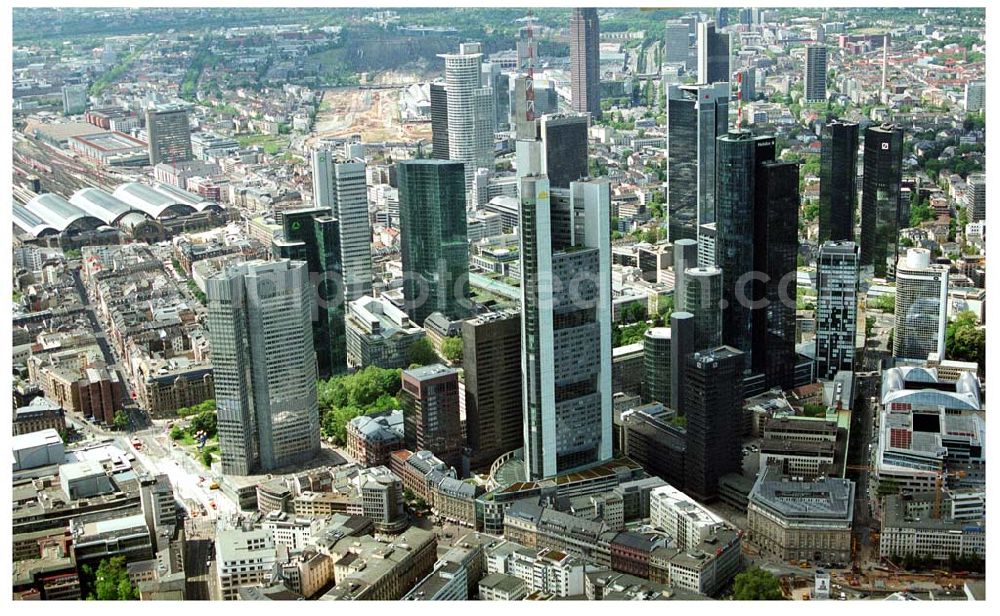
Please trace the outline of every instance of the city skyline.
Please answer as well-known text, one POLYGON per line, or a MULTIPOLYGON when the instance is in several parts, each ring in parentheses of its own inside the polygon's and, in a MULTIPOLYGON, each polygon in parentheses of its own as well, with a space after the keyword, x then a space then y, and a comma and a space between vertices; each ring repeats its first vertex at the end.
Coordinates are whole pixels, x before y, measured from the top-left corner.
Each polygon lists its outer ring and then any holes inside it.
POLYGON ((986 12, 980 7, 292 7, 139 8, 38 7, 12 9, 12 406, 13 600, 387 600, 391 601, 983 599, 986 562, 986 12))

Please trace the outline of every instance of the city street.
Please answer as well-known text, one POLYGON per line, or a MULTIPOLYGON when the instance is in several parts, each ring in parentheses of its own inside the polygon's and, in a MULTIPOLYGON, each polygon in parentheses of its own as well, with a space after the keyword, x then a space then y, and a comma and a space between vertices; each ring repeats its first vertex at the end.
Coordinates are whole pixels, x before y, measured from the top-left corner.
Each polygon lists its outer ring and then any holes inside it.
POLYGON ((101 350, 109 371, 117 372, 118 376, 123 388, 123 400, 129 420, 129 430, 148 428, 150 424, 149 414, 135 404, 134 390, 126 372, 120 364, 116 352, 110 343, 94 309, 82 279, 79 267, 72 270, 75 286, 91 324, 97 343, 101 350))
POLYGON ((185 523, 186 542, 185 547, 185 573, 188 581, 185 599, 190 600, 205 600, 218 599, 215 577, 214 543, 215 531, 215 521, 206 517, 186 518, 185 523))
POLYGON ((213 479, 209 470, 183 452, 181 448, 172 446, 165 427, 157 426, 155 421, 153 427, 133 434, 141 439, 143 446, 137 450, 128 442, 127 447, 135 453, 137 459, 152 472, 162 473, 168 476, 174 488, 177 499, 185 503, 192 501, 203 507, 208 518, 213 520, 220 515, 239 512, 238 507, 220 490, 211 490, 210 485, 213 479), (213 509, 211 505, 213 500, 216 504, 217 509, 213 509))
POLYGON ((871 534, 879 529, 878 521, 872 517, 872 506, 874 494, 874 486, 870 481, 873 464, 873 449, 876 444, 876 436, 874 427, 880 376, 879 372, 857 373, 857 392, 852 417, 851 436, 849 444, 847 477, 856 482, 853 532, 855 545, 858 551, 856 558, 859 563, 878 561, 877 546, 872 545, 871 534))

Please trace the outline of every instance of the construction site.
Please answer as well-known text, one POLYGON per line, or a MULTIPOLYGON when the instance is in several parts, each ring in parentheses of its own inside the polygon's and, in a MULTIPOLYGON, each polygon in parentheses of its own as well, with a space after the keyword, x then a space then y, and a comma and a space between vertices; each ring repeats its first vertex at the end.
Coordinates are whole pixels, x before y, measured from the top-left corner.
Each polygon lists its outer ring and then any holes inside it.
MULTIPOLYGON (((920 599, 929 600, 966 599, 963 589, 967 582, 985 579, 985 575, 961 572, 949 572, 942 570, 926 573, 910 573, 894 571, 892 567, 875 567, 861 572, 830 572, 830 599, 845 600, 867 599, 878 600, 899 593, 904 593, 920 599)), ((816 570, 810 569, 798 574, 790 573, 778 577, 786 600, 814 600, 816 570)))
POLYGON ((307 146, 325 138, 335 138, 358 134, 365 143, 404 142, 409 143, 431 139, 430 121, 416 122, 402 122, 399 100, 405 86, 381 83, 376 85, 339 88, 325 91, 317 114, 314 131, 307 141, 307 146))

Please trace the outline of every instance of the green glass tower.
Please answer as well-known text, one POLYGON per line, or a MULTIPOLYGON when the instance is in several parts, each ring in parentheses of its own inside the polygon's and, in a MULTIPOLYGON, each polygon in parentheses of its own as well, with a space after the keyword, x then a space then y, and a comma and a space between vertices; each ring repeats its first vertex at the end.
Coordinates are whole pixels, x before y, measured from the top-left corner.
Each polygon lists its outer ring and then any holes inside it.
POLYGON ((426 159, 405 161, 397 164, 400 211, 401 253, 404 276, 403 293, 406 312, 415 323, 421 325, 429 314, 438 310, 453 321, 470 315, 468 274, 469 258, 467 230, 464 164, 456 161, 426 159))
POLYGON ((287 211, 283 214, 283 240, 275 240, 272 249, 276 258, 301 260, 307 263, 311 285, 315 292, 316 313, 313 322, 313 336, 317 362, 317 373, 321 379, 345 372, 347 368, 343 270, 341 256, 341 243, 339 219, 332 217, 330 208, 304 208, 287 211))

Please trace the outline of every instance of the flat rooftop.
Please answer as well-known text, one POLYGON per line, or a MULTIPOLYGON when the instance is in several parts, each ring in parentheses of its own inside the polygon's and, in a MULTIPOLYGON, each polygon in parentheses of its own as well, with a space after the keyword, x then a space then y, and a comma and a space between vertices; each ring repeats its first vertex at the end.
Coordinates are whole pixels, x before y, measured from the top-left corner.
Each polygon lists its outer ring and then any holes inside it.
POLYGON ((62 440, 56 430, 52 428, 20 435, 12 437, 12 450, 17 451, 37 447, 52 445, 57 443, 61 444, 62 440))
POLYGON ((103 151, 129 150, 143 148, 147 147, 147 143, 134 138, 126 134, 117 132, 108 132, 106 133, 98 133, 73 137, 75 141, 82 143, 103 151))
POLYGON ((785 518, 798 519, 806 523, 813 521, 835 521, 850 524, 853 518, 854 483, 850 480, 835 478, 824 478, 811 481, 793 481, 790 477, 784 476, 776 469, 770 468, 761 473, 749 497, 751 502, 768 509, 785 518))

